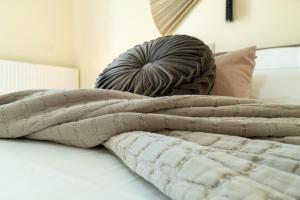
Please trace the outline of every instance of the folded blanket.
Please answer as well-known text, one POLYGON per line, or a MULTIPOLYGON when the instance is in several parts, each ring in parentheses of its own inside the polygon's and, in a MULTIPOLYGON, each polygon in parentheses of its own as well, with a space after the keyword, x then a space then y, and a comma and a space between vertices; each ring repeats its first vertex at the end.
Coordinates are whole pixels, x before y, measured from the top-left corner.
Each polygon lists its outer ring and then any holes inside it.
POLYGON ((300 199, 300 106, 294 105, 283 105, 269 104, 255 100, 213 96, 177 96, 154 98, 146 97, 120 91, 88 89, 89 90, 56 90, 24 91, 0 96, 0 138, 18 138, 23 137, 36 140, 47 140, 67 145, 88 148, 102 144, 120 158, 129 168, 152 184, 172 199, 184 200, 205 199, 300 199))

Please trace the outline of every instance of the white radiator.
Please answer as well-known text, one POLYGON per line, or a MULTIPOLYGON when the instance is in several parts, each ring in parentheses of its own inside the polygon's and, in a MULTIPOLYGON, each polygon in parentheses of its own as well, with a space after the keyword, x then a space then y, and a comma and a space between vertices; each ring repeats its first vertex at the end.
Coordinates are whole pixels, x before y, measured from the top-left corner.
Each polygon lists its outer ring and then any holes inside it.
POLYGON ((79 88, 79 72, 77 69, 45 65, 35 64, 20 62, 0 60, 0 94, 30 89, 75 89, 79 88))

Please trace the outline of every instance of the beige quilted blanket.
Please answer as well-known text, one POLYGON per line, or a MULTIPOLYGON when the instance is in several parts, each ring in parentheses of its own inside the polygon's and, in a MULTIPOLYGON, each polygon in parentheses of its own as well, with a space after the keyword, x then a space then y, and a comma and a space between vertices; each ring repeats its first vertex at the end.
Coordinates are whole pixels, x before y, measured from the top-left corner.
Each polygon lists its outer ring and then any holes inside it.
POLYGON ((102 144, 116 155, 133 171, 151 183, 161 191, 172 199, 185 200, 210 199, 214 200, 227 199, 235 200, 242 199, 252 200, 265 199, 300 199, 300 106, 268 104, 254 100, 212 96, 178 96, 155 98, 145 97, 128 93, 115 91, 89 89, 91 90, 29 91, 18 92, 0 96, 0 138, 18 138, 23 137, 36 140, 47 140, 67 145, 88 148, 102 144))

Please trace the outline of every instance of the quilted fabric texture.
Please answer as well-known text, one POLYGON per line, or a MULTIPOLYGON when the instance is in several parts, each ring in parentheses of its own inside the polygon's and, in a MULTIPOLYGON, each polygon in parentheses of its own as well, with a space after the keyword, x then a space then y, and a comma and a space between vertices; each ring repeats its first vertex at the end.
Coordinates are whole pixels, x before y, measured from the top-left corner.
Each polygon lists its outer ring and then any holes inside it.
POLYGON ((132 132, 123 134, 113 137, 107 142, 104 145, 115 153, 132 170, 153 184, 172 199, 176 199, 180 200, 185 199, 215 199, 213 200, 226 199, 230 200, 247 199, 299 199, 300 195, 299 185, 300 181, 299 177, 300 173, 299 164, 300 160, 299 147, 290 145, 279 144, 274 142, 258 141, 252 141, 247 139, 236 137, 226 137, 210 134, 199 134, 205 138, 197 137, 198 132, 187 132, 180 135, 190 139, 194 142, 198 142, 200 145, 175 138, 146 132, 132 132))
POLYGON ((169 36, 161 37, 134 47, 122 54, 111 63, 97 79, 96 84, 96 88, 126 91, 134 93, 153 97, 158 96, 163 96, 187 94, 196 94, 207 95, 211 91, 215 78, 215 65, 213 55, 208 46, 198 39, 187 35, 175 35, 169 36))
POLYGON ((213 96, 189 95, 153 98, 119 91, 90 89, 88 90, 26 91, 0 96, 0 138, 17 138, 21 137, 37 140, 47 140, 67 145, 88 148, 102 144, 121 159, 130 169, 150 182, 161 191, 172 199, 181 200, 208 199, 230 199, 234 200, 243 199, 300 199, 300 105, 278 105, 259 102, 255 100, 213 96), (280 143, 275 140, 296 144, 296 145, 280 143))

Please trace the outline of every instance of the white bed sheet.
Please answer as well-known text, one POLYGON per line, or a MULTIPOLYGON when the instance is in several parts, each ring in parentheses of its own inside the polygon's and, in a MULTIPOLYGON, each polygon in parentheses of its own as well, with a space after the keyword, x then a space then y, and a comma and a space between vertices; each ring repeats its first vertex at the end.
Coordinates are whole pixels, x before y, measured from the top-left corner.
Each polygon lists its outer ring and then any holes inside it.
POLYGON ((154 187, 133 173, 126 167, 114 156, 101 147, 93 149, 84 149, 69 147, 52 143, 24 140, 0 140, 0 199, 11 200, 72 200, 91 200, 95 199, 124 200, 160 200, 169 199, 154 187))

